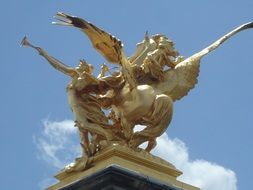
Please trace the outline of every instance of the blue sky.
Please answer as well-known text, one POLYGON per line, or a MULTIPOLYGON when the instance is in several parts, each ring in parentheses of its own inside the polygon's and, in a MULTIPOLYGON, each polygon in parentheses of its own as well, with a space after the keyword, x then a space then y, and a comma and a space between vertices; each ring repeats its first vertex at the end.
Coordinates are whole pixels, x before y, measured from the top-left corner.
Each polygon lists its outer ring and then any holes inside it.
MULTIPOLYGON (((0 99, 1 130, 0 140, 2 171, 0 175, 1 189, 39 189, 51 180, 58 169, 41 149, 40 142, 49 138, 45 132, 46 127, 54 125, 56 121, 61 123, 66 120, 72 120, 73 116, 68 106, 65 88, 69 78, 54 70, 36 53, 30 49, 18 47, 20 41, 25 34, 35 44, 45 48, 49 53, 71 66, 77 65, 79 59, 84 58, 98 69, 105 60, 93 49, 88 40, 81 32, 72 28, 51 25, 55 12, 61 11, 82 17, 101 27, 119 38, 124 42, 126 52, 129 56, 135 49, 135 44, 142 40, 146 29, 151 34, 161 33, 165 34, 175 42, 175 46, 183 56, 188 57, 205 47, 222 35, 239 25, 253 20, 253 0, 229 1, 221 0, 205 1, 173 1, 159 0, 153 1, 133 0, 121 2, 117 1, 66 1, 36 1, 28 0, 20 1, 8 0, 1 3, 1 57, 1 76, 2 85, 0 99)), ((200 160, 224 167, 228 171, 233 171, 237 180, 237 189, 246 189, 253 185, 252 179, 253 141, 252 137, 253 129, 253 89, 252 85, 253 77, 253 30, 248 30, 237 35, 214 52, 203 59, 198 84, 187 96, 175 104, 174 118, 166 133, 173 142, 180 142, 190 164, 200 160)), ((78 138, 71 133, 65 138, 72 138, 67 143, 70 152, 73 143, 78 145, 78 138)), ((71 158, 71 153, 62 151, 58 158, 66 161, 66 155, 71 158)), ((203 176, 210 170, 207 166, 203 176)), ((164 151, 169 147, 163 146, 164 151)))

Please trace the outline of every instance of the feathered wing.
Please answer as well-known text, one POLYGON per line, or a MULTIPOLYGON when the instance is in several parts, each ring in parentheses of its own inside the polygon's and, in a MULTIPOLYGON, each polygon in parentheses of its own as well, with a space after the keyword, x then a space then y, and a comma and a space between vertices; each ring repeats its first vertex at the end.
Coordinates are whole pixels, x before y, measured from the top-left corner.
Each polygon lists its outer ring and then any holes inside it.
POLYGON ((174 70, 175 71, 178 82, 176 87, 168 94, 173 100, 174 101, 178 100, 187 95, 190 90, 194 88, 198 81, 198 77, 200 69, 200 59, 189 59, 177 65, 174 70))
POLYGON ((170 70, 165 73, 165 82, 162 83, 156 86, 158 89, 162 90, 162 92, 170 96, 173 100, 174 101, 178 100, 187 95, 190 90, 198 83, 197 79, 199 72, 200 62, 201 58, 217 48, 223 43, 230 38, 241 31, 253 28, 253 22, 249 22, 238 27, 228 33, 220 38, 210 45, 187 59, 178 64, 175 68, 170 70))
POLYGON ((160 82, 160 83, 155 85, 155 89, 156 88, 163 93, 171 97, 174 101, 178 100, 187 95, 190 90, 197 84, 198 80, 197 80, 199 73, 200 63, 199 65, 200 60, 198 59, 194 59, 190 58, 185 60, 180 63, 173 69, 171 69, 165 72, 165 78, 164 82, 160 82))
POLYGON ((128 60, 124 53, 123 46, 120 40, 115 37, 83 19, 59 12, 55 18, 62 22, 60 22, 54 23, 56 24, 72 26, 79 28, 82 31, 87 35, 93 45, 95 49, 111 63, 121 64, 122 68, 122 72, 126 81, 129 83, 131 89, 133 89, 137 84, 130 65, 128 60))
POLYGON ((55 24, 65 25, 69 26, 73 26, 78 28, 86 34, 90 40, 94 47, 101 55, 105 57, 108 62, 120 64, 121 58, 121 54, 123 46, 120 40, 115 37, 83 19, 60 12, 58 12, 56 17, 55 18, 61 22, 55 22, 55 24))

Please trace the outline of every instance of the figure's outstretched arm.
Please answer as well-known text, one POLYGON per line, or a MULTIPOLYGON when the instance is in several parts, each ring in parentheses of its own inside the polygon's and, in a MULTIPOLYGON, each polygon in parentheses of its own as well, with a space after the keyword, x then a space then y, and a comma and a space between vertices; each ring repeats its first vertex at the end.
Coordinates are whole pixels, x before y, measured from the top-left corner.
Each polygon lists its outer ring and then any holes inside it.
POLYGON ((32 48, 38 51, 38 53, 46 59, 49 63, 51 65, 56 69, 61 72, 71 77, 72 77, 76 74, 77 74, 74 68, 72 68, 66 65, 55 58, 49 55, 46 51, 39 47, 37 47, 33 45, 28 41, 27 37, 24 37, 22 41, 21 42, 21 46, 27 46, 32 48))

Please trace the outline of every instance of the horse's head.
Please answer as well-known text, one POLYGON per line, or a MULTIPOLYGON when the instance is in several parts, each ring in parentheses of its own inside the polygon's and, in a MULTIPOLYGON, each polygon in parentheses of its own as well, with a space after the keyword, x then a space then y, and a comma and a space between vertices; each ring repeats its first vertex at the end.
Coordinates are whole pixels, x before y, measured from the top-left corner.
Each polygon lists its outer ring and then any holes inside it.
POLYGON ((150 37, 156 42, 157 48, 158 49, 159 49, 163 50, 166 55, 169 56, 177 57, 179 54, 177 50, 175 49, 173 41, 165 36, 166 35, 157 34, 150 37))
POLYGON ((154 52, 155 50, 159 49, 164 52, 165 55, 174 57, 175 59, 179 54, 174 47, 174 45, 173 41, 168 38, 164 35, 160 34, 153 35, 149 37, 147 34, 146 34, 143 41, 142 41, 136 44, 137 48, 134 54, 130 57, 129 56, 129 61, 134 64, 140 65, 142 64, 144 59, 147 57, 148 53, 154 52))

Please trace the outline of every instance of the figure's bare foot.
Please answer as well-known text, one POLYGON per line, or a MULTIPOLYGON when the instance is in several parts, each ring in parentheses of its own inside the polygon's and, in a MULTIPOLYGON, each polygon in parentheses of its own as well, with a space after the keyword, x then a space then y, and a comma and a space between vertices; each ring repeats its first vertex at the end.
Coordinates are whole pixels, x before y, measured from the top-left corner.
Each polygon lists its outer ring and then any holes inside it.
POLYGON ((87 167, 88 163, 89 160, 87 156, 82 156, 84 157, 78 158, 75 160, 76 161, 71 163, 64 167, 66 168, 64 169, 66 173, 68 173, 82 171, 87 167))

